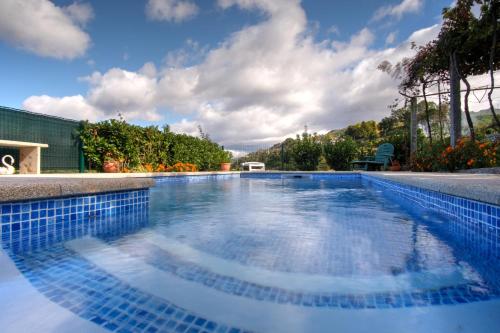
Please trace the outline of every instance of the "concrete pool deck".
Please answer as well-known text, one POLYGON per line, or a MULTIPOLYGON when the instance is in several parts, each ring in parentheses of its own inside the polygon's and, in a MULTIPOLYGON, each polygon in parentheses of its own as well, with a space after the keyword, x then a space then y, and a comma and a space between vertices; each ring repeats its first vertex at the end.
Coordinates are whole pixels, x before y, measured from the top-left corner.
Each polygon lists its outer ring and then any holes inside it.
MULTIPOLYGON (((161 177, 218 175, 238 174, 241 172, 188 172, 186 173, 159 173, 99 174, 95 173, 77 174, 62 174, 20 175, 0 176, 0 202, 16 201, 98 193, 154 187, 154 178, 161 177)), ((500 205, 500 174, 431 173, 401 172, 279 172, 269 171, 269 173, 289 173, 344 174, 361 173, 430 190, 493 204, 500 205)))
POLYGON ((480 201, 496 205, 500 205, 500 174, 475 174, 453 173, 425 173, 403 172, 364 172, 370 175, 412 186, 423 188, 429 190, 480 201))
POLYGON ((154 186, 154 180, 150 178, 69 178, 62 174, 60 177, 51 177, 49 178, 41 176, 21 177, 13 176, 0 178, 0 202, 9 202, 18 201, 72 196, 86 194, 91 194, 148 188, 154 186))

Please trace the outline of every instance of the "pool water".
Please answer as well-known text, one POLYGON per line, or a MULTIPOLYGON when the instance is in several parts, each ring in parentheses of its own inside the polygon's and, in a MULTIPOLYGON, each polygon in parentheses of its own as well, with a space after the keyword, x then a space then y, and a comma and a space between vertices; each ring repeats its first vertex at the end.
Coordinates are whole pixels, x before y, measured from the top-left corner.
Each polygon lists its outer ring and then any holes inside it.
POLYGON ((500 332, 500 260, 469 235, 456 227, 459 223, 442 214, 421 208, 357 176, 270 179, 232 178, 221 180, 159 182, 151 191, 149 211, 116 216, 101 224, 98 217, 92 230, 68 235, 64 241, 54 241, 22 250, 5 249, 0 261, 8 273, 0 273, 0 324, 12 331, 34 331, 44 326, 44 331, 196 332, 500 332))

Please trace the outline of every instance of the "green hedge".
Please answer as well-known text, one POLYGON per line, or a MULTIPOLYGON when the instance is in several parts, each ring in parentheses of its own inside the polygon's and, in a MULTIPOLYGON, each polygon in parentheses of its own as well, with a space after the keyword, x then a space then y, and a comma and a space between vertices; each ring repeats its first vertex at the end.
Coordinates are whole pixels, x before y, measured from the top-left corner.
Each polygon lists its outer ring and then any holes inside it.
POLYGON ((129 124, 122 120, 115 119, 96 123, 84 122, 80 134, 88 169, 101 170, 105 159, 121 161, 123 167, 133 171, 144 171, 144 165, 151 165, 155 170, 158 165, 170 166, 178 162, 195 164, 199 170, 218 170, 221 162, 229 162, 231 158, 230 152, 224 151, 222 147, 205 136, 199 138, 183 134, 178 134, 171 132, 168 126, 161 128, 154 126, 145 127, 129 124))

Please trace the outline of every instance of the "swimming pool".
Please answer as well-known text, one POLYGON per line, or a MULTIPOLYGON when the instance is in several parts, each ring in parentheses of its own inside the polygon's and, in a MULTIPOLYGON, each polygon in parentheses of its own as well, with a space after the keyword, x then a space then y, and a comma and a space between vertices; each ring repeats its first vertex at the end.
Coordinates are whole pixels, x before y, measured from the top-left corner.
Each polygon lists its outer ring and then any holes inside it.
MULTIPOLYGON (((470 209, 454 197, 459 215, 468 217, 462 221, 443 211, 426 208, 423 199, 434 205, 449 200, 426 192, 358 174, 330 175, 253 174, 244 176, 160 178, 150 191, 136 191, 129 197, 125 194, 114 194, 94 199, 63 199, 36 204, 47 216, 59 214, 57 209, 79 212, 85 201, 106 207, 109 200, 124 207, 115 214, 84 214, 66 222, 52 234, 38 224, 38 233, 20 242, 12 237, 3 239, 0 280, 0 324, 9 331, 30 331, 206 332, 492 332, 500 329, 500 273, 497 220, 491 220, 493 206, 486 205, 480 218, 493 225, 485 231, 472 222, 483 206, 470 209), (132 209, 125 204, 126 199, 133 203, 132 209)), ((34 206, 14 205, 4 209, 4 217, 36 211, 34 206)))

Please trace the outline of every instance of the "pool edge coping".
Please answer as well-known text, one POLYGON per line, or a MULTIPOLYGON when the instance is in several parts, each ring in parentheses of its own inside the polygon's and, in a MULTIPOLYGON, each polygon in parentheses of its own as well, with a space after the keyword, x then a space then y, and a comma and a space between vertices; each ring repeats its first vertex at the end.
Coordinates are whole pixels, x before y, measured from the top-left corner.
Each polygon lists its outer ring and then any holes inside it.
MULTIPOLYGON (((156 179, 160 178, 167 179, 171 177, 176 178, 207 176, 239 175, 244 173, 237 171, 229 172, 202 172, 160 173, 112 174, 49 174, 37 176, 27 175, 0 176, 0 202, 11 202, 53 198, 141 189, 155 186, 156 179)), ((259 172, 243 172, 248 175, 257 174, 261 175, 294 174, 342 175, 356 174, 365 175, 419 188, 481 202, 500 206, 500 175, 490 174, 478 175, 472 174, 438 173, 388 172, 340 171, 261 171, 259 172)))

